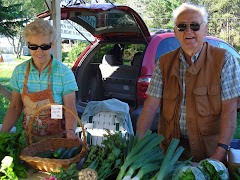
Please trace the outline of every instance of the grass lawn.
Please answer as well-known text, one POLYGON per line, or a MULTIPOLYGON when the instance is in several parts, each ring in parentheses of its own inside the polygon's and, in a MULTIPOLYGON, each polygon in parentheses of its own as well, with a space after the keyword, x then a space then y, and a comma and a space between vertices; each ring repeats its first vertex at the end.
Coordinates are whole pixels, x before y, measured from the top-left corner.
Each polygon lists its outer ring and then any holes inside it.
MULTIPOLYGON (((23 58, 22 59, 18 59, 14 60, 17 62, 14 64, 8 64, 0 63, 0 83, 10 90, 11 90, 9 87, 9 81, 16 64, 18 64, 30 58, 30 56, 23 56, 23 58)), ((8 108, 10 102, 1 95, 0 96, 0 124, 2 123, 8 108)), ((237 115, 238 118, 237 123, 237 127, 233 138, 236 139, 240 139, 240 110, 237 115)), ((19 129, 20 131, 22 117, 19 120, 19 121, 16 126, 18 132, 19 129)), ((69 61, 64 61, 64 64, 68 66, 69 68, 73 66, 73 63, 67 62, 69 61)))

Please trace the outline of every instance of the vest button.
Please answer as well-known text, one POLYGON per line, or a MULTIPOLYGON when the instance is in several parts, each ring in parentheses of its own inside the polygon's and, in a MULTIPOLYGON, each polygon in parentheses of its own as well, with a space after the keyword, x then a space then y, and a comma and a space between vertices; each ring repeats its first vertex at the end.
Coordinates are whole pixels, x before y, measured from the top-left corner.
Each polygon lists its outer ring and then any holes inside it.
POLYGON ((192 145, 194 145, 194 142, 191 142, 192 145))

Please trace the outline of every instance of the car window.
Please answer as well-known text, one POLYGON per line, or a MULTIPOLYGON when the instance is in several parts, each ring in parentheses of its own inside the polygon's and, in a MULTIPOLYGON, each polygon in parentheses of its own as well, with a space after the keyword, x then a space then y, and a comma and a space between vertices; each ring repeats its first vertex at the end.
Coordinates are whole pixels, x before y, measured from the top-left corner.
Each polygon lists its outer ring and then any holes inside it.
POLYGON ((85 15, 87 13, 81 13, 77 12, 76 11, 75 16, 72 20, 81 25, 93 34, 97 35, 98 34, 113 32, 140 32, 137 24, 132 16, 124 11, 120 10, 114 10, 114 12, 110 10, 110 11, 96 13, 96 11, 93 15, 93 13, 85 15))
POLYGON ((143 52, 146 47, 146 45, 142 44, 128 44, 124 46, 123 58, 125 66, 126 65, 131 65, 131 61, 133 60, 135 54, 138 53, 143 53, 143 52))
POLYGON ((238 61, 240 61, 240 56, 238 52, 237 54, 237 51, 227 44, 223 42, 217 42, 219 43, 219 47, 222 48, 229 50, 236 58, 237 56, 238 61))
POLYGON ((158 46, 155 59, 155 64, 156 62, 159 58, 161 56, 164 54, 174 50, 178 48, 179 46, 180 48, 180 44, 178 40, 174 37, 169 37, 171 38, 167 38, 163 40, 162 40, 158 46))
POLYGON ((93 57, 91 60, 91 63, 98 63, 98 64, 102 63, 103 56, 105 55, 113 48, 114 44, 108 44, 106 45, 101 47, 101 49, 97 51, 97 52, 93 57))
POLYGON ((203 41, 208 42, 212 45, 215 46, 219 47, 218 46, 218 45, 216 41, 211 39, 206 39, 203 41))
POLYGON ((91 63, 98 63, 98 64, 102 63, 102 62, 104 55, 107 55, 120 56, 124 65, 131 65, 131 61, 132 61, 135 54, 139 52, 142 53, 146 47, 146 45, 142 44, 105 44, 107 45, 103 45, 99 51, 95 54, 91 60, 91 63))

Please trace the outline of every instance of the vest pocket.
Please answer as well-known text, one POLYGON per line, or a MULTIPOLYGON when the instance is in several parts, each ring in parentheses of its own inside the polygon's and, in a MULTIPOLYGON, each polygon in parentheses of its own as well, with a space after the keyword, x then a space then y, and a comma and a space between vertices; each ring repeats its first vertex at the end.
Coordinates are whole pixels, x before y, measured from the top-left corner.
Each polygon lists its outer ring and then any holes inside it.
POLYGON ((214 86, 207 87, 203 87, 195 88, 193 91, 193 92, 195 99, 196 105, 196 109, 200 116, 204 116, 219 115, 221 111, 221 104, 220 89, 219 85, 212 85, 214 86))
POLYGON ((212 116, 208 117, 203 117, 198 120, 198 122, 201 134, 205 136, 208 135, 218 134, 220 129, 220 122, 218 117, 216 116, 212 116))
POLYGON ((163 94, 163 101, 162 105, 163 109, 163 116, 165 120, 169 123, 173 118, 174 113, 176 108, 176 104, 178 100, 178 98, 177 94, 175 95, 167 93, 165 94, 163 94))

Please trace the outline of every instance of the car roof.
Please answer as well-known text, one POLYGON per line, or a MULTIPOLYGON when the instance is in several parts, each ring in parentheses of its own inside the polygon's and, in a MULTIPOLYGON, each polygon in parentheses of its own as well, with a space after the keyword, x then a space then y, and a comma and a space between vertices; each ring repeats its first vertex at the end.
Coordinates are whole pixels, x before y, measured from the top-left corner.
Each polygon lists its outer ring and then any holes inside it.
MULTIPOLYGON (((123 5, 116 5, 111 3, 107 3, 99 4, 101 3, 93 4, 85 3, 87 4, 73 5, 69 5, 71 6, 61 8, 61 19, 69 19, 74 22, 80 25, 88 31, 95 37, 99 38, 108 39, 112 37, 116 38, 121 37, 135 38, 142 39, 147 39, 151 38, 150 34, 146 25, 142 19, 137 12, 136 12, 131 8, 127 6, 123 5)), ((45 17, 50 15, 50 11, 44 12, 38 15, 38 17, 45 17)))
MULTIPOLYGON (((177 49, 176 48, 176 46, 180 47, 180 43, 177 41, 176 43, 175 35, 174 33, 170 32, 164 32, 166 33, 154 34, 151 36, 153 37, 146 50, 145 53, 142 64, 143 67, 148 67, 146 68, 142 68, 141 71, 141 75, 148 75, 153 73, 155 62, 161 55, 165 53, 170 51, 173 50, 173 49, 170 49, 172 43, 174 49, 177 49), (167 40, 169 44, 159 47, 160 43, 165 39, 169 39, 167 40), (155 61, 149 61, 149 59, 154 59, 155 61), (157 50, 159 49, 157 48, 161 49, 161 52, 157 50), (172 41, 169 40, 173 39, 172 40, 172 41), (175 40, 173 40, 174 38, 175 40)), ((217 42, 222 42, 229 45, 228 43, 221 39, 214 37, 210 36, 206 36, 205 39, 205 41, 212 40, 219 41, 217 42)), ((232 47, 233 50, 237 51, 232 47)))
MULTIPOLYGON (((170 37, 175 37, 175 33, 167 31, 159 33, 156 33, 152 35, 154 37, 159 36, 157 37, 161 37, 161 39, 164 39, 170 37)), ((223 42, 227 43, 225 41, 219 38, 211 36, 206 36, 205 39, 215 40, 223 42)))

